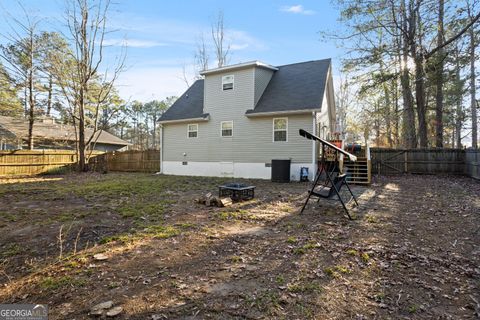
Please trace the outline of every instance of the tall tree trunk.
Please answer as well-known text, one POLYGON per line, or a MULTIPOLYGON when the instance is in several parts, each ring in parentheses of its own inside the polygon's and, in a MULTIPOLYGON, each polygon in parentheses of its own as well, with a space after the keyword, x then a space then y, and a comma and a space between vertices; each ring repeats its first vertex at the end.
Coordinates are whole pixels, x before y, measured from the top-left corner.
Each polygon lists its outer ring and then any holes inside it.
MULTIPOLYGON (((404 108, 403 113, 402 132, 404 148, 415 148, 417 144, 416 130, 414 109, 413 102, 413 96, 410 84, 410 76, 408 68, 408 60, 409 44, 411 35, 405 31, 402 38, 397 41, 398 51, 399 51, 398 56, 401 57, 401 64, 400 78, 404 108)), ((408 23, 407 22, 407 18, 405 0, 402 0, 401 4, 402 18, 402 23, 404 30, 407 30, 408 23)), ((410 8, 412 5, 411 0, 410 2, 410 8)))
MULTIPOLYGON (((475 38, 474 25, 469 29, 470 45, 470 89, 471 107, 472 129, 472 147, 476 149, 478 146, 477 112, 476 107, 477 107, 476 102, 476 86, 475 79, 476 81, 475 72, 475 49, 476 43, 475 38)), ((470 6, 469 8, 469 15, 471 18, 470 6)))
POLYGON ((399 124, 399 100, 398 79, 395 79, 394 87, 395 87, 394 93, 395 109, 394 118, 393 116, 394 122, 394 146, 397 147, 400 145, 400 140, 399 131, 400 133, 399 124))
POLYGON ((52 104, 52 96, 53 78, 51 74, 49 76, 48 89, 47 108, 47 113, 46 111, 47 116, 50 116, 52 104))
POLYGON ((23 93, 24 99, 23 103, 24 105, 24 116, 25 118, 28 117, 29 111, 28 105, 29 101, 28 94, 28 81, 26 78, 25 80, 23 93))
POLYGON ((424 61, 422 53, 418 53, 415 57, 415 94, 417 110, 418 127, 419 145, 422 149, 428 147, 428 138, 427 129, 426 112, 425 89, 425 78, 424 61))
POLYGON ((34 35, 30 29, 29 40, 29 52, 28 56, 29 62, 28 60, 29 65, 28 72, 28 82, 29 104, 29 113, 28 142, 28 149, 32 151, 34 147, 33 130, 35 111, 34 83, 34 35))
POLYGON ((426 75, 425 68, 425 57, 424 57, 421 25, 421 19, 418 11, 419 5, 416 10, 410 10, 413 20, 412 24, 416 26, 416 40, 411 41, 411 53, 414 58, 415 68, 415 93, 417 114, 419 145, 422 148, 426 148, 428 145, 427 122, 426 117, 425 80, 426 75))
POLYGON ((404 147, 409 148, 415 148, 417 144, 416 132, 415 123, 415 118, 413 104, 413 96, 410 85, 410 77, 407 65, 408 61, 408 55, 404 50, 402 59, 403 61, 403 69, 401 72, 401 82, 403 102, 404 106, 403 117, 402 129, 403 143, 404 147))
POLYGON ((86 161, 85 153, 86 149, 85 140, 85 98, 86 94, 85 90, 85 86, 86 85, 82 84, 82 88, 80 89, 79 100, 78 129, 78 140, 79 164, 78 162, 79 167, 79 171, 82 172, 86 171, 86 165, 85 161, 86 161))
POLYGON ((28 148, 29 150, 33 150, 34 146, 33 131, 34 121, 35 102, 33 88, 33 72, 32 67, 31 67, 28 74, 28 81, 29 103, 29 114, 28 121, 29 119, 28 134, 28 148))
POLYGON ((444 41, 444 0, 439 0, 438 25, 437 42, 437 46, 442 48, 437 51, 438 61, 436 67, 436 120, 435 124, 436 134, 436 147, 441 148, 443 147, 443 101, 444 97, 443 94, 444 72, 444 50, 442 46, 444 41))
POLYGON ((385 99, 384 109, 386 134, 386 138, 389 146, 391 148, 393 147, 392 134, 392 127, 391 106, 392 102, 391 101, 391 92, 389 87, 390 83, 390 82, 385 81, 385 69, 382 61, 380 61, 380 73, 383 80, 382 86, 383 88, 385 99))
POLYGON ((386 132, 386 136, 389 147, 391 148, 393 147, 392 132, 392 127, 391 106, 391 102, 390 91, 388 87, 388 83, 384 83, 385 103, 385 112, 386 132))
POLYGON ((462 126, 463 118, 463 111, 462 109, 463 97, 461 88, 458 87, 461 82, 460 75, 460 71, 459 52, 458 45, 455 48, 455 59, 456 63, 455 68, 456 77, 455 75, 456 86, 458 90, 456 90, 457 95, 456 102, 456 109, 455 126, 456 148, 460 149, 462 148, 461 135, 462 126))
POLYGON ((378 102, 375 102, 375 110, 374 127, 375 135, 376 147, 380 147, 381 145, 381 139, 380 127, 379 116, 380 102, 376 101, 378 102))
POLYGON ((78 126, 79 130, 78 138, 79 154, 79 171, 83 172, 87 170, 86 165, 86 159, 85 152, 86 154, 85 133, 85 106, 87 94, 89 72, 88 68, 89 64, 89 45, 87 35, 88 12, 85 5, 82 9, 82 17, 80 31, 81 42, 80 67, 79 65, 81 81, 80 83, 79 94, 78 126))
POLYGON ((397 52, 395 56, 396 62, 394 65, 394 73, 399 76, 395 77, 393 84, 394 86, 393 94, 394 102, 394 114, 393 119, 394 131, 393 136, 394 134, 394 146, 399 147, 401 143, 400 140, 400 123, 399 100, 399 91, 400 73, 396 66, 401 66, 400 48, 398 38, 395 42, 397 48, 397 52))

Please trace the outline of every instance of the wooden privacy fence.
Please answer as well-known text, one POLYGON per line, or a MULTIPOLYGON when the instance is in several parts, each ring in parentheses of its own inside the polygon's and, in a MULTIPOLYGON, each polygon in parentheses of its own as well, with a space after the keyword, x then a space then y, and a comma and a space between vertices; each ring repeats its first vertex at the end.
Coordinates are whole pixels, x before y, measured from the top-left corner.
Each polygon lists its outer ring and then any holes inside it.
MULTIPOLYGON (((25 150, 17 150, 15 151, 0 151, 0 175, 32 175, 50 172, 55 172, 60 169, 65 170, 74 169, 77 157, 75 151, 71 150, 41 150, 37 151, 25 150)), ((160 171, 160 152, 157 150, 149 150, 145 151, 129 151, 104 153, 99 151, 93 151, 89 163, 90 170, 95 171, 115 171, 138 172, 156 172, 160 171)))
POLYGON ((466 168, 466 174, 474 178, 479 179, 480 179, 480 150, 466 150, 465 156, 466 168))
POLYGON ((109 152, 104 155, 107 168, 108 171, 140 172, 156 172, 160 171, 160 154, 159 150, 154 150, 136 151, 132 151, 114 152, 109 152))
MULTIPOLYGON (((31 175, 49 172, 57 170, 60 168, 72 168, 76 162, 76 152, 72 150, 16 150, 14 151, 0 151, 0 175, 31 175)), ((94 156, 101 154, 101 152, 96 151, 92 152, 94 156)))
POLYGON ((372 173, 385 175, 392 174, 407 173, 430 174, 444 173, 455 174, 466 174, 475 178, 479 178, 479 170, 480 150, 446 149, 393 149, 371 148, 372 173))

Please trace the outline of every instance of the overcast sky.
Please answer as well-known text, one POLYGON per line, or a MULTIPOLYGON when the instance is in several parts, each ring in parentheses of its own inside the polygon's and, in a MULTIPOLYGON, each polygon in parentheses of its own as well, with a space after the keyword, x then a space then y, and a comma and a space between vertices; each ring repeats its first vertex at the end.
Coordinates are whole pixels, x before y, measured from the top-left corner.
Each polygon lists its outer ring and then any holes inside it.
MULTIPOLYGON (((123 99, 145 101, 164 98, 173 95, 179 96, 187 87, 182 78, 183 65, 190 80, 194 75, 193 61, 196 44, 203 31, 206 39, 210 41, 211 25, 219 11, 223 9, 226 31, 232 54, 230 63, 235 63, 258 60, 275 65, 280 65, 332 57, 335 69, 339 68, 341 52, 333 43, 325 43, 321 41, 318 31, 332 29, 339 14, 328 1, 304 1, 300 2, 276 1, 232 1, 200 0, 180 1, 115 0, 110 12, 108 24, 115 32, 108 34, 106 42, 109 46, 106 63, 112 65, 123 44, 127 45, 127 70, 121 75, 117 86, 123 99)), ((62 28, 65 3, 61 0, 26 0, 21 2, 31 14, 42 18, 43 28, 49 30, 62 28)), ((16 1, 0 0, 1 10, 17 17, 24 15, 16 1)), ((3 18, 0 24, 2 30, 9 29, 3 18)))

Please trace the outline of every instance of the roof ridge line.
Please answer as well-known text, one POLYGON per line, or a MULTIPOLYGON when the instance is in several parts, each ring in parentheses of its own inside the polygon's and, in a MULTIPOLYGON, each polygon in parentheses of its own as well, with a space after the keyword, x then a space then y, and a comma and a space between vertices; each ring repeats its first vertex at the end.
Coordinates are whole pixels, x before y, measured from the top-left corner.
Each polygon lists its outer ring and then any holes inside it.
POLYGON ((325 61, 330 60, 331 62, 332 58, 326 58, 324 59, 313 60, 300 62, 287 64, 283 65, 278 65, 275 67, 282 67, 294 65, 310 63, 315 62, 325 61))

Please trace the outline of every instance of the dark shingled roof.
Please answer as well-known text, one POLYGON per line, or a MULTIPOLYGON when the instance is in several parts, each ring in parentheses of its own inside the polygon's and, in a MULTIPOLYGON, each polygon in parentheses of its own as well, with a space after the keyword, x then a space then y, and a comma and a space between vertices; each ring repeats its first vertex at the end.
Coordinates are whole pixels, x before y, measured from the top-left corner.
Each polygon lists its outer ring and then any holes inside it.
MULTIPOLYGON (((44 119, 37 119, 34 124, 33 131, 34 140, 51 140, 63 142, 64 141, 76 141, 76 130, 75 126, 56 123, 54 119, 46 116, 44 119)), ((6 140, 12 140, 17 138, 26 140, 28 137, 28 121, 24 118, 16 118, 5 116, 0 116, 0 138, 4 138, 6 140)), ((104 144, 119 145, 126 146, 132 144, 103 130, 95 132, 93 141, 104 144)), ((89 128, 85 128, 85 139, 86 141, 94 134, 93 129, 89 128)))
POLYGON ((163 114, 159 120, 160 121, 180 120, 184 119, 199 118, 207 116, 203 112, 204 81, 205 80, 197 80, 180 98, 176 100, 174 104, 163 114))
POLYGON ((293 111, 311 109, 318 109, 321 107, 327 80, 328 71, 331 63, 331 59, 325 59, 323 60, 311 61, 281 66, 277 67, 279 70, 275 72, 264 92, 262 96, 253 110, 248 110, 246 114, 251 114, 268 112, 293 111))
MULTIPOLYGON (((292 64, 276 67, 280 70, 274 72, 274 73, 262 96, 259 100, 255 108, 246 112, 247 115, 253 115, 259 113, 271 113, 287 111, 296 111, 322 108, 321 107, 326 86, 328 73, 331 63, 331 59, 318 60, 292 64)), ((185 119, 200 118, 208 116, 203 111, 204 80, 198 80, 161 116, 160 121, 182 120, 185 119)))

